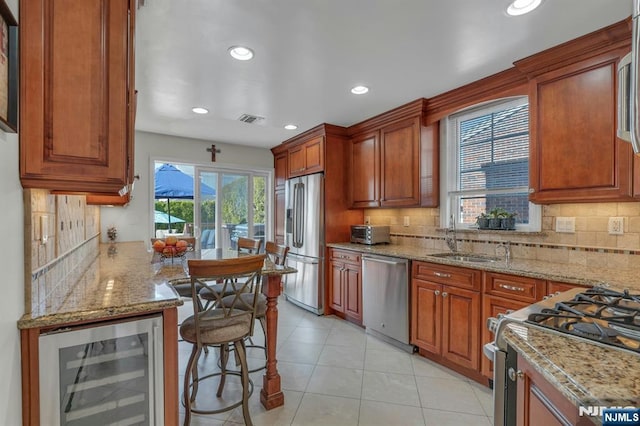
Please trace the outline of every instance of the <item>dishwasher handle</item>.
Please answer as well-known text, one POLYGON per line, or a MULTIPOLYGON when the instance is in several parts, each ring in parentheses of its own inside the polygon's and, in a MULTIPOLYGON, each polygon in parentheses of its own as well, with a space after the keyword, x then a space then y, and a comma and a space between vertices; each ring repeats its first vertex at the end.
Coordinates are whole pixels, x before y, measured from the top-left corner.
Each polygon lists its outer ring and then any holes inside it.
POLYGON ((368 261, 381 263, 393 265, 400 265, 405 264, 408 262, 405 260, 395 261, 378 258, 377 258, 365 256, 362 257, 363 261, 368 261))

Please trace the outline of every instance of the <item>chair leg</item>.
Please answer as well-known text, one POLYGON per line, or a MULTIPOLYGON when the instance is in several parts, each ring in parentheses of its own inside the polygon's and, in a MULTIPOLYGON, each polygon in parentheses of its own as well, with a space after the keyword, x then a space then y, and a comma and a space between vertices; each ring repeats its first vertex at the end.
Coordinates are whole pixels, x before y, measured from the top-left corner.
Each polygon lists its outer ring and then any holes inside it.
POLYGON ((228 360, 229 354, 229 349, 228 344, 220 344, 220 354, 221 364, 220 366, 221 370, 220 381, 218 389, 216 394, 218 398, 221 397, 225 382, 226 378, 226 368, 228 360))
POLYGON ((188 361, 184 377, 184 382, 183 395, 184 401, 183 401, 185 408, 184 426, 188 426, 190 424, 191 416, 191 405, 192 399, 190 395, 190 391, 191 387, 190 378, 192 375, 191 371, 195 365, 195 360, 197 360, 199 352, 200 352, 196 345, 193 345, 192 351, 188 361))
POLYGON ((244 421, 246 426, 252 426, 253 424, 250 417, 249 408, 249 382, 248 367, 246 355, 246 350, 244 340, 240 339, 234 343, 236 352, 240 360, 240 364, 242 388, 243 394, 242 403, 243 415, 244 421))
POLYGON ((192 385, 191 400, 192 404, 195 401, 199 387, 199 380, 197 362, 202 352, 202 348, 201 347, 197 349, 197 353, 195 357, 194 363, 191 369, 192 381, 192 385))

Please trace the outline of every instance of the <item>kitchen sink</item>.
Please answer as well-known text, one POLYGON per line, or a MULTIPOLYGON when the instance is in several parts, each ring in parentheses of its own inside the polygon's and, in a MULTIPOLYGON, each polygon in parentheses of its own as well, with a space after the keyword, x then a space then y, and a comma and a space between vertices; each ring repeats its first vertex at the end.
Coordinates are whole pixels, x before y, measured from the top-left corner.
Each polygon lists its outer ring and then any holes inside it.
POLYGON ((470 254, 456 253, 446 252, 448 253, 439 253, 430 255, 430 256, 449 259, 463 262, 482 263, 496 262, 499 259, 491 257, 487 257, 479 255, 470 254))

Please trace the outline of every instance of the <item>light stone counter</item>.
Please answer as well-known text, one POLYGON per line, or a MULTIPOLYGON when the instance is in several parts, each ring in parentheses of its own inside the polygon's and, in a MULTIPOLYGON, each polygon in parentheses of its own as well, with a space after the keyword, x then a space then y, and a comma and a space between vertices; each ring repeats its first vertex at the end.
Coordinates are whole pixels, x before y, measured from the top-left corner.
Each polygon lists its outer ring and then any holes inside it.
POLYGON ((640 407, 640 354, 617 350, 590 343, 567 336, 543 330, 523 324, 509 324, 503 334, 505 341, 517 351, 549 382, 553 385, 577 407, 584 406, 627 406, 640 407))
POLYGON ((442 250, 425 249, 420 247, 386 244, 370 246, 350 243, 329 243, 329 247, 358 251, 364 254, 368 253, 450 265, 535 278, 591 286, 607 283, 616 290, 628 289, 632 292, 640 293, 640 276, 638 269, 608 269, 600 267, 555 263, 536 260, 513 259, 508 268, 503 260, 493 262, 469 262, 437 257, 432 255, 442 253, 442 250))
POLYGON ((46 306, 42 310, 24 315, 18 322, 18 329, 53 326, 81 321, 108 319, 125 315, 146 313, 182 305, 182 301, 168 281, 175 278, 184 277, 184 270, 178 261, 174 265, 166 264, 161 268, 154 268, 151 262, 152 254, 147 252, 143 242, 126 242, 113 245, 100 244, 100 254, 90 266, 70 293, 60 295, 61 300, 46 305, 57 306, 56 310, 46 306))

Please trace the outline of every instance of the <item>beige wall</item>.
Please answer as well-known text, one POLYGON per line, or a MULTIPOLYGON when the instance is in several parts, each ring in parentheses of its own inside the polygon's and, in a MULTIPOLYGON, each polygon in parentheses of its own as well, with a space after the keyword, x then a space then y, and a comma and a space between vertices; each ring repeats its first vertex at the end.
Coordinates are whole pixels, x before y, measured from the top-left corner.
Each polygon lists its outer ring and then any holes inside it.
MULTIPOLYGON (((102 241, 106 241, 106 228, 114 225, 118 231, 118 241, 147 241, 152 235, 152 207, 153 181, 151 173, 153 160, 182 162, 196 164, 211 165, 211 155, 205 150, 213 144, 222 151, 217 155, 216 166, 238 166, 256 169, 273 169, 273 157, 270 149, 264 149, 202 140, 177 137, 137 131, 135 145, 135 173, 141 177, 135 184, 132 201, 125 207, 102 207, 101 212, 101 225, 102 241)), ((274 141, 274 146, 280 142, 274 141)))
MULTIPOLYGON (((544 260, 560 263, 598 264, 604 267, 624 266, 640 268, 640 202, 627 202, 623 203, 593 203, 545 205, 542 210, 542 233, 529 233, 510 231, 458 231, 461 250, 492 254, 495 250, 496 242, 511 240, 514 257, 544 260), (572 234, 554 232, 556 217, 575 217, 576 229, 572 234), (608 235, 608 217, 624 217, 624 235, 608 235)), ((390 225, 393 243, 414 245, 432 249, 449 250, 444 241, 444 230, 440 228, 440 209, 415 208, 413 209, 370 209, 365 211, 365 216, 369 216, 372 224, 390 225), (403 226, 405 216, 409 217, 410 226, 403 226)))
MULTIPOLYGON (((24 312, 24 293, 23 206, 23 193, 19 178, 19 158, 18 135, 0 131, 0 190, 3 206, 0 210, 0 222, 3 229, 2 234, 4 245, 2 260, 2 296, 0 302, 0 366, 0 425, 21 425, 22 414, 21 405, 20 343, 17 322, 24 312)), ((18 20, 18 0, 6 0, 7 5, 18 20)))

